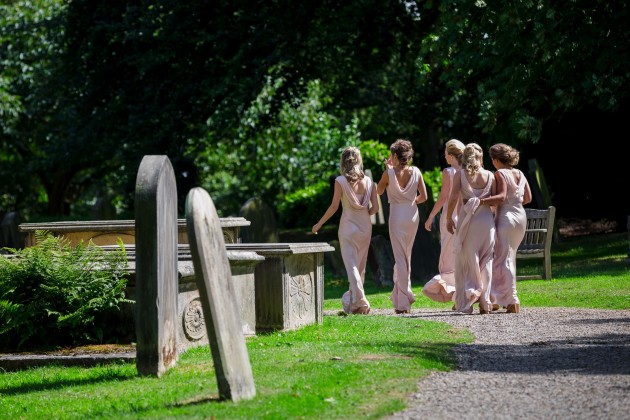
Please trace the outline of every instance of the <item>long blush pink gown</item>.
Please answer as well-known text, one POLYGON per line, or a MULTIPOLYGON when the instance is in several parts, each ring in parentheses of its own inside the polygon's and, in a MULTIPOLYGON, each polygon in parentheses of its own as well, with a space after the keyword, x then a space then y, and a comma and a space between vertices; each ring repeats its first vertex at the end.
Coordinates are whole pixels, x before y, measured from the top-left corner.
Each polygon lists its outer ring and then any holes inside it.
MULTIPOLYGON (((489 173, 488 181, 485 187, 477 190, 470 185, 462 169, 459 173, 461 177, 461 195, 463 204, 459 212, 456 233, 456 267, 455 271, 456 285, 455 301, 457 310, 464 313, 472 313, 472 306, 478 299, 481 308, 487 311, 491 310, 490 294, 495 236, 495 225, 493 213, 489 205, 480 205, 480 199, 490 196, 494 178, 493 174, 489 173)), ((481 171, 490 172, 483 169, 481 171)))
POLYGON ((415 297, 411 288, 411 257, 413 245, 419 224, 419 214, 415 199, 421 176, 420 170, 416 167, 412 167, 412 174, 406 186, 402 189, 398 183, 393 169, 388 169, 389 183, 387 187, 387 193, 389 205, 389 231, 394 257, 393 281, 394 287, 390 297, 395 309, 401 311, 408 311, 415 301, 415 297))
MULTIPOLYGON (((434 301, 443 302, 454 301, 455 285, 455 236, 448 232, 446 225, 447 216, 448 198, 442 206, 439 225, 440 229, 441 246, 438 269, 440 274, 437 274, 425 284, 422 290, 423 294, 434 301)), ((456 172, 455 168, 448 166, 445 170, 450 179, 450 185, 452 190, 453 178, 456 172)), ((458 206, 452 216, 455 226, 457 223, 457 212, 458 206)))
POLYGON ((499 169, 498 172, 503 176, 507 186, 507 195, 505 201, 498 206, 495 217, 496 231, 494 259, 492 277, 491 298, 492 302, 504 306, 519 303, 516 288, 516 252, 525 234, 527 220, 525 211, 522 204, 526 180, 524 174, 520 171, 519 183, 516 184, 508 169, 499 169))
POLYGON ((372 225, 368 209, 370 201, 371 192, 374 187, 372 180, 368 176, 363 177, 366 187, 366 191, 362 197, 357 196, 344 176, 338 176, 334 181, 340 184, 342 191, 341 201, 343 210, 338 230, 340 248, 349 283, 349 290, 342 297, 343 309, 347 314, 361 308, 369 309, 370 305, 365 295, 364 286, 365 272, 372 231, 372 225))

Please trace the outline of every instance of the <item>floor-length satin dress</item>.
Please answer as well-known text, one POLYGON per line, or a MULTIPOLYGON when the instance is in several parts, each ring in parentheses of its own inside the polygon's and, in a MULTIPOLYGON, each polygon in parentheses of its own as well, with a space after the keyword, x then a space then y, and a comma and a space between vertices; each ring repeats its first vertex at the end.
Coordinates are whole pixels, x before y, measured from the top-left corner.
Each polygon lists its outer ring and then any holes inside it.
POLYGON ((502 306, 507 306, 513 304, 520 304, 516 289, 516 252, 525 234, 527 220, 525 211, 522 204, 526 182, 525 175, 520 171, 519 183, 517 184, 509 169, 499 169, 498 171, 503 177, 507 186, 507 193, 506 198, 497 208, 495 217, 496 233, 492 278, 491 297, 492 302, 502 306))
POLYGON ((351 313, 360 309, 369 309, 370 305, 365 295, 364 286, 365 273, 368 253, 372 234, 372 224, 368 210, 372 189, 376 187, 368 176, 363 177, 366 187, 364 195, 358 197, 344 176, 338 176, 334 181, 340 184, 342 191, 341 201, 343 210, 338 230, 338 234, 341 252, 349 283, 349 289, 342 297, 342 301, 344 312, 351 313))
POLYGON ((421 176, 420 170, 412 165, 412 175, 403 189, 399 184, 393 169, 388 169, 388 176, 390 181, 387 186, 387 194, 389 206, 389 232, 394 258, 393 280, 394 286, 390 297, 395 309, 399 311, 409 311, 411 306, 415 301, 415 297, 411 288, 411 257, 413 245, 419 224, 419 213, 415 200, 421 176))
POLYGON ((490 291, 492 276, 492 269, 495 238, 495 225, 493 213, 489 205, 480 205, 480 199, 490 196, 494 178, 493 174, 483 168, 482 171, 488 172, 488 180, 485 187, 481 189, 475 189, 469 184, 464 170, 457 171, 461 177, 461 195, 463 204, 459 211, 456 232, 456 267, 455 271, 456 287, 455 301, 457 310, 466 313, 472 313, 472 306, 478 299, 481 310, 491 311, 490 291))
MULTIPOLYGON (((423 294, 434 301, 443 302, 454 301, 455 285, 455 238, 454 234, 449 233, 446 226, 448 201, 447 198, 442 207, 439 222, 441 245, 438 268, 439 274, 437 274, 425 284, 422 290, 423 294)), ((457 170, 452 167, 446 167, 446 172, 450 179, 450 185, 452 190, 453 178, 457 170)), ((455 226, 457 223, 457 212, 459 208, 459 203, 452 215, 455 226)))

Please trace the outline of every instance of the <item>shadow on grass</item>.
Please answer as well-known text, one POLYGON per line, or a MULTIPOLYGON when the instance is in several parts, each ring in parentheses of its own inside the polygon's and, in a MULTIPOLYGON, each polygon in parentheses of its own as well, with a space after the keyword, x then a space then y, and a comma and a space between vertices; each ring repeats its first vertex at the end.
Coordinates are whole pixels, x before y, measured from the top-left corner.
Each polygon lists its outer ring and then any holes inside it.
MULTIPOLYGON (((137 376, 137 372, 129 372, 119 371, 115 369, 108 369, 105 373, 101 370, 92 374, 93 377, 78 379, 57 379, 53 373, 48 378, 45 374, 40 375, 36 378, 31 379, 31 383, 23 383, 18 386, 12 386, 0 388, 0 395, 14 395, 25 394, 35 392, 55 390, 60 389, 77 386, 81 386, 112 381, 119 382, 125 380, 135 379, 137 376)), ((59 365, 48 365, 48 367, 54 367, 65 368, 65 366, 59 365)))

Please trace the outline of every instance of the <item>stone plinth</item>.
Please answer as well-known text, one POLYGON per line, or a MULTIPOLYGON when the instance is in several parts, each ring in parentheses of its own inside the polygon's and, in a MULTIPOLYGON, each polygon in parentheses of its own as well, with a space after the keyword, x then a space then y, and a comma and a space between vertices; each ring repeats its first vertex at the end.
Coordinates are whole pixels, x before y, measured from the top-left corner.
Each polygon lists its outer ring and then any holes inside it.
MULTIPOLYGON (((63 235, 73 247, 81 241, 87 244, 90 239, 96 245, 102 246, 109 245, 116 245, 119 237, 124 244, 135 244, 135 220, 97 220, 93 221, 73 221, 38 223, 21 223, 18 229, 26 234, 25 245, 30 247, 36 243, 35 232, 39 230, 46 230, 57 236, 63 235)), ((250 226, 250 222, 242 217, 219 218, 226 243, 240 243, 240 228, 250 226)), ((178 244, 188 244, 188 237, 185 219, 178 219, 178 244)))
POLYGON ((255 289, 256 331, 285 330, 293 330, 308 325, 323 322, 324 278, 324 252, 331 252, 335 249, 327 243, 241 243, 239 244, 226 244, 227 251, 251 251, 262 256, 266 259, 255 267, 255 289))
MULTIPOLYGON (((192 260, 188 244, 179 244, 178 249, 178 287, 177 310, 178 317, 177 328, 177 341, 178 351, 182 352, 190 348, 208 344, 208 339, 192 260)), ((255 290, 255 279, 254 274, 255 266, 265 259, 253 251, 227 251, 232 277, 232 283, 236 296, 241 317, 243 334, 248 337, 256 334, 255 290)), ((126 248, 128 263, 129 277, 126 294, 128 298, 134 299, 135 289, 135 247, 127 244, 126 248)))

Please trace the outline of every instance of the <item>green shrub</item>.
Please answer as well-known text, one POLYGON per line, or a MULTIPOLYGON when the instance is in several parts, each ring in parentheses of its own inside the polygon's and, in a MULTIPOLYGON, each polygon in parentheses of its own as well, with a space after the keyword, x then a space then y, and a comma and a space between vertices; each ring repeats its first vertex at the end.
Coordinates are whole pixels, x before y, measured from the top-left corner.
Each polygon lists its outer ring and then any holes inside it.
POLYGON ((301 189, 286 195, 278 208, 278 212, 281 225, 286 228, 305 227, 310 227, 318 221, 330 205, 332 198, 332 192, 330 187, 329 180, 322 180, 310 186, 301 189))
POLYGON ((384 169, 384 160, 389 156, 390 152, 388 146, 375 140, 362 141, 359 147, 362 156, 364 169, 370 169, 374 179, 377 183, 384 169))
POLYGON ((44 231, 37 231, 37 245, 20 250, 8 249, 10 256, 0 256, 0 349, 19 349, 23 347, 71 345, 112 340, 117 337, 121 303, 134 303, 125 298, 126 278, 126 255, 122 242, 116 251, 107 251, 91 243, 71 247, 68 241, 44 231))
POLYGON ((433 202, 436 202, 439 196, 441 190, 442 182, 442 169, 439 167, 435 167, 431 170, 427 171, 423 171, 423 178, 427 187, 430 189, 433 200, 433 202))

